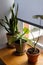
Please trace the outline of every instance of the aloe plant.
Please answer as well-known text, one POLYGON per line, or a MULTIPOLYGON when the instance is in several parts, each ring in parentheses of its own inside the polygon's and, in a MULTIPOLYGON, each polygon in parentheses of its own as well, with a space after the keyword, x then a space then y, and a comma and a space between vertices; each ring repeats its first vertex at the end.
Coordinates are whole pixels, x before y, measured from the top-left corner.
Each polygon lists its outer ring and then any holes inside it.
POLYGON ((2 24, 1 22, 0 23, 1 26, 3 26, 8 33, 14 35, 16 32, 18 32, 18 27, 17 26, 18 25, 17 15, 18 15, 18 4, 17 4, 17 8, 15 14, 14 14, 14 10, 13 10, 15 6, 15 2, 12 7, 10 8, 10 12, 11 12, 11 18, 8 20, 8 18, 5 16, 5 20, 4 19, 0 19, 0 21, 3 21, 6 25, 2 24), (7 25, 7 26, 6 26, 7 25))
POLYGON ((29 33, 30 32, 28 28, 24 27, 23 29, 23 33, 19 33, 15 41, 15 44, 16 50, 18 53, 18 54, 22 55, 25 49, 25 42, 27 42, 28 38, 27 39, 24 35, 29 33), (20 48, 18 49, 16 45, 20 45, 18 47, 20 48), (23 48, 24 46, 24 50, 23 48))
POLYGON ((28 38, 24 37, 25 34, 29 34, 30 31, 29 28, 24 27, 23 29, 23 33, 19 33, 16 40, 24 38, 26 40, 28 40, 28 38))
POLYGON ((29 28, 24 27, 23 29, 23 33, 19 33, 15 41, 15 42, 19 40, 21 50, 20 48, 21 51, 22 49, 23 40, 25 42, 27 42, 29 39, 23 35, 28 34, 29 34, 30 31, 29 28))
MULTIPOLYGON (((31 33, 33 37, 33 42, 34 40, 33 44, 34 42, 33 48, 34 48, 32 53, 34 53, 36 50, 36 46, 38 42, 40 37, 38 37, 36 41, 35 42, 34 35, 32 33, 31 31, 31 33)), ((36 19, 40 18, 40 22, 39 22, 41 26, 41 19, 43 19, 43 15, 34 15, 33 18, 36 19)), ((39 34, 40 36, 40 27, 39 29, 39 34)))

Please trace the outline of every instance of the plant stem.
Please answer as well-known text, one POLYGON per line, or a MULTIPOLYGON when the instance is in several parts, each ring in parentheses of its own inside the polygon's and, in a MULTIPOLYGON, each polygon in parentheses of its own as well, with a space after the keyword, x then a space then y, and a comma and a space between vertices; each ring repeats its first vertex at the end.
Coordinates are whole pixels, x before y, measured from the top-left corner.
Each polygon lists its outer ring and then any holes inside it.
MULTIPOLYGON (((35 44, 34 43, 34 48, 36 51, 36 46, 38 42, 40 37, 38 37, 38 38, 35 44)), ((40 27, 39 29, 39 34, 40 36, 40 27)), ((40 20, 40 26, 41 24, 41 18, 40 20)))

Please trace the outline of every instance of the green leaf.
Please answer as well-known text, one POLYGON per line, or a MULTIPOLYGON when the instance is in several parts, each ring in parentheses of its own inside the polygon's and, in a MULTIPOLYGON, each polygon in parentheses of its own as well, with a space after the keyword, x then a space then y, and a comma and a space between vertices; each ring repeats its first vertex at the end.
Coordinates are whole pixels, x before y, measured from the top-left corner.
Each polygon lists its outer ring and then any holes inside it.
POLYGON ((18 3, 17 6, 15 17, 17 18, 18 12, 18 3))
POLYGON ((17 4, 16 12, 14 14, 14 9, 15 3, 12 3, 14 4, 10 7, 11 17, 8 21, 8 17, 7 19, 6 15, 4 20, 2 19, 0 20, 5 22, 4 23, 8 26, 4 26, 6 25, 0 23, 0 25, 4 27, 6 30, 7 31, 12 34, 14 35, 16 31, 17 34, 18 30, 18 22, 17 18, 18 10, 18 6, 17 4))
POLYGON ((12 7, 14 8, 15 7, 15 3, 14 2, 12 7))
POLYGON ((5 20, 7 21, 3 21, 9 26, 9 22, 7 17, 5 15, 5 20))
POLYGON ((12 16, 13 19, 14 17, 14 13, 12 8, 10 9, 12 16))
POLYGON ((30 40, 26 37, 23 37, 21 38, 27 41, 30 40))
POLYGON ((24 31, 27 35, 30 31, 29 28, 24 27, 23 29, 23 33, 24 31))
POLYGON ((9 29, 4 25, 0 22, 0 25, 5 28, 6 31, 9 32, 9 29))
POLYGON ((8 20, 6 16, 5 15, 5 19, 8 23, 8 20))

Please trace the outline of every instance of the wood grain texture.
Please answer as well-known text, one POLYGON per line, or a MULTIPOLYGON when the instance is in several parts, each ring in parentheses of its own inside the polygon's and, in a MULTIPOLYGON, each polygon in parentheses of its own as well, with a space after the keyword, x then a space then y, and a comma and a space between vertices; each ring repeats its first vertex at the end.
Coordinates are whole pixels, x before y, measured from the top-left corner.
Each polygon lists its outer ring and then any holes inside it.
MULTIPOLYGON (((0 52, 0 58, 4 61, 6 65, 43 65, 43 54, 41 54, 39 55, 38 60, 35 64, 32 64, 28 63, 28 58, 26 54, 26 53, 22 56, 16 56, 12 53, 17 49, 13 49, 3 48, 5 49, 1 49, 0 52)), ((26 51, 29 47, 30 46, 26 46, 26 51)))

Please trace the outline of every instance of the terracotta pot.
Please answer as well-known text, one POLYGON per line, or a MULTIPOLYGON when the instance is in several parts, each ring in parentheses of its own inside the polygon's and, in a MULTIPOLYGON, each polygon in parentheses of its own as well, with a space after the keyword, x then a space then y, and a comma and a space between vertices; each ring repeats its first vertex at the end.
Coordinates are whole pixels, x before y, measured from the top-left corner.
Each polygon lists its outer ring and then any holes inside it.
POLYGON ((38 50, 38 53, 35 54, 29 53, 29 49, 30 50, 33 48, 29 48, 27 51, 27 53, 26 53, 28 57, 28 62, 35 63, 37 62, 38 57, 40 53, 39 49, 35 48, 38 50))
POLYGON ((20 44, 20 40, 17 40, 19 41, 15 42, 16 51, 16 55, 23 55, 25 51, 26 41, 24 42, 21 43, 23 44, 20 44))
POLYGON ((8 33, 6 34, 7 38, 7 42, 8 40, 7 46, 10 48, 14 48, 15 47, 14 44, 13 40, 14 41, 13 35, 12 35, 8 33))

